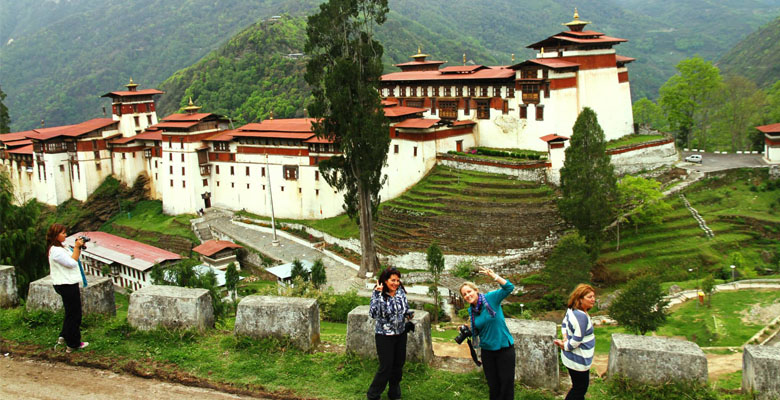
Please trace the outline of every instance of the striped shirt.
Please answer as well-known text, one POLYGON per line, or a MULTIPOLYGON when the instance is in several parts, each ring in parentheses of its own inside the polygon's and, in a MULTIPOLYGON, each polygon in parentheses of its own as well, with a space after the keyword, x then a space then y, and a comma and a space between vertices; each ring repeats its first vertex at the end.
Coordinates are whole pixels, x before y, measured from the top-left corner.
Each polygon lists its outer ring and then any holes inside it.
POLYGON ((562 323, 561 328, 565 338, 564 343, 564 348, 561 353, 563 363, 567 368, 578 371, 585 371, 589 370, 593 359, 595 344, 595 338, 593 326, 590 317, 586 312, 579 310, 568 309, 562 323))
POLYGON ((410 310, 404 289, 400 288, 396 291, 395 296, 384 296, 378 291, 374 290, 370 301, 369 316, 376 320, 375 327, 375 333, 382 335, 400 335, 404 333, 405 319, 408 315, 410 318, 414 311, 410 310))

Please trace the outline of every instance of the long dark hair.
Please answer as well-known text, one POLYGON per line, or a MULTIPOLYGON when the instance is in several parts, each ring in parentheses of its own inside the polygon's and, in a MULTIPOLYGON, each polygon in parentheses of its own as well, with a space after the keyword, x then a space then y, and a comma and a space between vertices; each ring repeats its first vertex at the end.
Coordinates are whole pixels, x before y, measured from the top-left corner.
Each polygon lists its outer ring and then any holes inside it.
MULTIPOLYGON (((389 278, 395 274, 401 280, 401 273, 396 269, 392 267, 388 267, 381 273, 378 280, 382 285, 382 293, 384 297, 389 297, 389 290, 386 283, 389 278)), ((402 283, 399 287, 399 289, 403 289, 405 290, 403 286, 402 283)))
POLYGON ((61 232, 66 231, 66 227, 62 224, 54 223, 49 227, 46 237, 47 242, 47 246, 46 253, 47 257, 52 246, 63 247, 61 242, 57 238, 61 232))

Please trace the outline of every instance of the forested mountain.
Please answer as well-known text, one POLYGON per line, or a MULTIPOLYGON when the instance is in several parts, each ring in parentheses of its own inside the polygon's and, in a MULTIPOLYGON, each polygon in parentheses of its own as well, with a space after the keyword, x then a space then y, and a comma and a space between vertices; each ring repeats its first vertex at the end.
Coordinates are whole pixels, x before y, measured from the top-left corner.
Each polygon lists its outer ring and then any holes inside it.
MULTIPOLYGON (((270 28, 256 22, 276 14, 297 17, 309 14, 320 0, 281 0, 227 1, 185 0, 178 2, 155 0, 0 0, 0 83, 6 93, 14 130, 32 128, 45 118, 47 126, 81 121, 100 115, 101 94, 122 88, 131 76, 144 87, 157 87, 168 78, 164 86, 171 91, 160 103, 168 110, 191 94, 198 103, 241 119, 257 118, 273 108, 278 116, 302 114, 299 100, 264 98, 284 91, 286 87, 304 90, 301 83, 278 82, 301 72, 303 60, 289 64, 281 59, 290 48, 301 45, 302 37, 265 39, 278 54, 256 54, 257 59, 246 58, 248 49, 230 59, 230 48, 262 49, 266 44, 253 42, 247 30, 232 40, 233 35, 250 25, 259 32, 270 28), (229 81, 245 82, 246 76, 269 76, 258 80, 271 82, 263 91, 240 86, 229 81), (219 47, 219 51, 206 57, 209 61, 178 73, 219 47), (247 94, 255 98, 239 98, 247 94)), ((620 54, 637 58, 629 67, 634 98, 656 98, 658 89, 674 72, 674 64, 695 54, 715 61, 737 42, 780 13, 780 0, 679 0, 672 2, 657 0, 584 0, 577 3, 581 19, 592 21, 588 28, 630 40, 616 47, 620 54)), ((509 64, 513 52, 518 62, 533 55, 525 46, 567 29, 559 24, 570 21, 574 7, 566 0, 390 0, 390 18, 377 34, 385 47, 385 66, 407 61, 419 46, 434 59, 449 61, 449 65, 460 64, 463 52, 477 64, 509 64)), ((288 21, 291 25, 276 33, 286 35, 301 34, 299 22, 288 21)))
POLYGON ((721 58, 718 65, 724 75, 735 74, 744 76, 753 81, 760 87, 768 87, 780 79, 780 16, 773 21, 745 38, 721 58))

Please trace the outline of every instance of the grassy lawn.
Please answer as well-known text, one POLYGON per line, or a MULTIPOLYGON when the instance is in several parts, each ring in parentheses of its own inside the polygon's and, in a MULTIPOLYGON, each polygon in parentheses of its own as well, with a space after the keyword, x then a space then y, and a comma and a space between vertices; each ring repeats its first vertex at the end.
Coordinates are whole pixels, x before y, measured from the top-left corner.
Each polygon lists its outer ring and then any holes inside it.
POLYGON ((662 135, 629 135, 607 142, 607 149, 612 149, 620 147, 648 142, 666 138, 662 135))
POLYGON ((182 214, 173 216, 163 214, 161 201, 157 200, 148 200, 137 203, 133 209, 129 212, 119 213, 109 220, 101 227, 101 231, 112 233, 111 225, 114 224, 128 227, 142 231, 150 231, 168 235, 181 236, 189 239, 196 243, 198 242, 197 238, 191 230, 190 219, 195 218, 197 215, 189 214, 182 214))
MULTIPOLYGON (((344 213, 335 217, 317 220, 276 219, 277 222, 286 223, 298 224, 306 226, 328 234, 341 239, 359 238, 359 226, 344 213)), ((242 216, 253 219, 268 221, 270 225, 271 218, 255 214, 245 211, 237 211, 236 214, 242 216)))

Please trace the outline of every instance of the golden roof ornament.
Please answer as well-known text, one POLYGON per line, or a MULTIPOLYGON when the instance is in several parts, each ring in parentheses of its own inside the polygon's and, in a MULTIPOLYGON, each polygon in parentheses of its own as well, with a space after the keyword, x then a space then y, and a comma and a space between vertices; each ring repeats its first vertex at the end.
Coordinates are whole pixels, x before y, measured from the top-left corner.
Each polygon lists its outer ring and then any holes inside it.
POLYGON ((577 8, 575 8, 573 20, 567 23, 562 24, 562 25, 569 27, 571 31, 581 32, 583 30, 584 26, 592 22, 588 21, 584 21, 579 19, 579 16, 577 8))
POLYGON ((419 45, 418 48, 417 54, 410 56, 415 59, 415 61, 421 62, 426 60, 424 59, 429 56, 428 54, 424 54, 421 52, 421 48, 419 45))
POLYGON ((126 87, 131 91, 135 91, 135 88, 139 85, 135 83, 134 82, 131 76, 129 82, 127 85, 124 86, 126 87))
POLYGON ((270 115, 269 119, 272 120, 274 119, 274 111, 272 110, 270 110, 270 115))
POLYGON ((511 60, 514 65, 515 59, 515 55, 513 52, 511 55, 511 60))
POLYGON ((464 66, 466 63, 466 53, 463 53, 463 58, 462 56, 463 64, 464 66))
POLYGON ((184 108, 184 110, 191 114, 195 113, 197 111, 202 108, 200 106, 196 106, 193 102, 191 97, 190 96, 188 106, 184 108))

